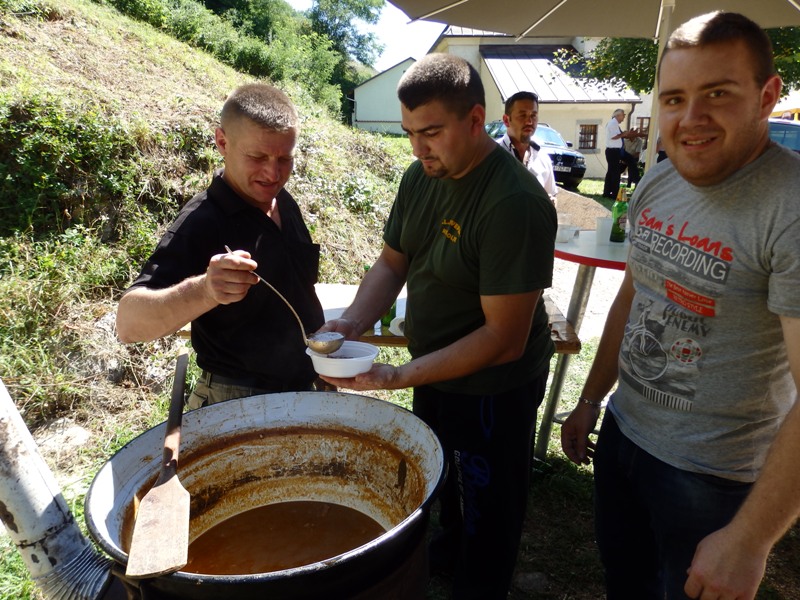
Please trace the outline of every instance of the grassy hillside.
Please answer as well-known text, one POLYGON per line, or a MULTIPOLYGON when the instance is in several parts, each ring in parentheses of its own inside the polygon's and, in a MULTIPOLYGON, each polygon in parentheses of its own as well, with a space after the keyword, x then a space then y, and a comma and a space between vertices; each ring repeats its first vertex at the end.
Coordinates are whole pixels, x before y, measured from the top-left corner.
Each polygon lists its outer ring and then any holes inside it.
MULTIPOLYGON (((229 91, 251 79, 145 25, 126 19, 112 9, 84 0, 66 0, 57 4, 35 2, 36 11, 0 12, 0 215, 0 292, 0 310, 12 318, 0 325, 0 374, 33 423, 56 416, 62 408, 81 406, 111 372, 112 380, 146 382, 129 361, 145 354, 140 350, 109 349, 110 357, 102 364, 76 368, 75 356, 87 356, 86 333, 109 320, 114 303, 181 205, 206 185, 214 169, 221 165, 212 140, 218 110, 229 91), (62 326, 65 315, 70 316, 70 327, 62 326)), ((411 159, 407 141, 381 138, 347 128, 313 104, 301 86, 290 83, 285 86, 303 116, 295 173, 287 187, 298 200, 316 241, 322 245, 321 281, 356 282, 379 250, 381 229, 399 177, 411 159)))
MULTIPOLYGON (((77 423, 91 432, 92 438, 77 451, 56 450, 47 456, 75 513, 82 521, 82 497, 98 465, 131 436, 164 419, 163 393, 171 372, 175 340, 123 346, 116 341, 113 326, 115 303, 182 204, 205 187, 221 162, 212 141, 217 114, 228 92, 252 79, 150 27, 123 17, 112 8, 86 0, 0 0, 0 376, 32 431, 54 421, 61 428, 77 423)), ((321 281, 356 283, 380 250, 381 230, 400 175, 412 159, 407 140, 382 138, 347 128, 315 104, 299 83, 281 84, 297 104, 303 121, 294 175, 287 187, 298 201, 315 240, 322 245, 321 281)), ((28 598, 33 589, 7 538, 0 536, 0 598, 28 598)))

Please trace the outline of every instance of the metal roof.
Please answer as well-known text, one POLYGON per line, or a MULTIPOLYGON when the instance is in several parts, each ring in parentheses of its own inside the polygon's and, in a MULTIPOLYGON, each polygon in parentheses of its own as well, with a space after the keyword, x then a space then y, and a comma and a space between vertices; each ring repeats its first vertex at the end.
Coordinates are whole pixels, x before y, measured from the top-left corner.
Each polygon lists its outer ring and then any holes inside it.
POLYGON ((515 45, 481 45, 479 50, 504 100, 520 90, 533 91, 538 95, 540 104, 555 103, 641 103, 641 98, 627 87, 618 89, 610 85, 591 82, 583 78, 571 76, 553 63, 554 52, 560 48, 573 49, 569 46, 537 45, 517 44, 515 45))

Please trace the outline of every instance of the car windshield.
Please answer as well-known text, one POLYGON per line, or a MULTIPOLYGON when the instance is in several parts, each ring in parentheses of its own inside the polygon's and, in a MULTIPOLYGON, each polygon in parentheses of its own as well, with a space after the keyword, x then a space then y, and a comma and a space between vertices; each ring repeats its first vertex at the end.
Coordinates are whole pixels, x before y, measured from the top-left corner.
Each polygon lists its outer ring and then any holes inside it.
POLYGON ((552 129, 539 126, 534 133, 534 141, 541 146, 545 145, 550 146, 567 147, 566 143, 559 133, 552 129))
POLYGON ((496 139, 501 137, 505 134, 506 130, 505 124, 501 121, 493 121, 486 124, 485 128, 487 132, 491 137, 496 139))

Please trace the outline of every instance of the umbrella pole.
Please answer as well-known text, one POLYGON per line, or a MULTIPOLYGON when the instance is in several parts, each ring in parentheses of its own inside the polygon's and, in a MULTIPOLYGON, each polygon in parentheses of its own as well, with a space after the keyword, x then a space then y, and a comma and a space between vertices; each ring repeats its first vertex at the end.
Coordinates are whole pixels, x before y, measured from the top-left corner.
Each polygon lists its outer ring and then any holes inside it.
MULTIPOLYGON (((657 71, 656 72, 652 94, 651 118, 648 135, 647 148, 645 164, 645 172, 655 165, 657 141, 659 133, 658 127, 659 109, 658 97, 659 91, 657 71)), ((662 0, 660 19, 658 34, 658 47, 656 67, 658 69, 666 42, 671 32, 671 19, 675 4, 675 0, 662 0)))

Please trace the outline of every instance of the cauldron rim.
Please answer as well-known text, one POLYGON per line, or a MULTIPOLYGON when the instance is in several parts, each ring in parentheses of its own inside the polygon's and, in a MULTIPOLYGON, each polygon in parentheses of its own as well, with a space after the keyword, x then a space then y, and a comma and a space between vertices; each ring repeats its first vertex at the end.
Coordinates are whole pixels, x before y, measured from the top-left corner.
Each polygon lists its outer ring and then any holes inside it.
MULTIPOLYGON (((435 499, 444 481, 446 474, 446 467, 443 457, 443 451, 435 435, 431 432, 437 446, 436 449, 441 467, 435 480, 422 504, 400 522, 380 536, 363 545, 336 556, 307 565, 265 573, 228 575, 195 573, 182 571, 159 577, 181 585, 194 584, 234 585, 241 582, 256 583, 286 580, 321 571, 337 565, 354 561, 382 546, 393 539, 409 535, 421 519, 427 521, 427 515, 430 505, 435 499)), ((144 431, 116 451, 96 474, 86 494, 85 517, 88 530, 104 552, 120 565, 126 566, 128 555, 103 533, 96 525, 96 518, 88 501, 94 491, 101 473, 116 456, 123 453, 145 435, 157 435, 163 439, 164 421, 144 431)), ((373 402, 413 416, 411 411, 393 403, 375 398, 354 394, 347 394, 339 392, 291 392, 279 394, 270 394, 271 397, 312 394, 317 398, 321 398, 320 394, 350 397, 356 397, 369 403, 373 402)), ((201 415, 203 411, 219 410, 236 402, 252 402, 264 396, 253 396, 201 408, 190 412, 201 415)), ((419 420, 420 424, 428 430, 426 425, 419 420)))

